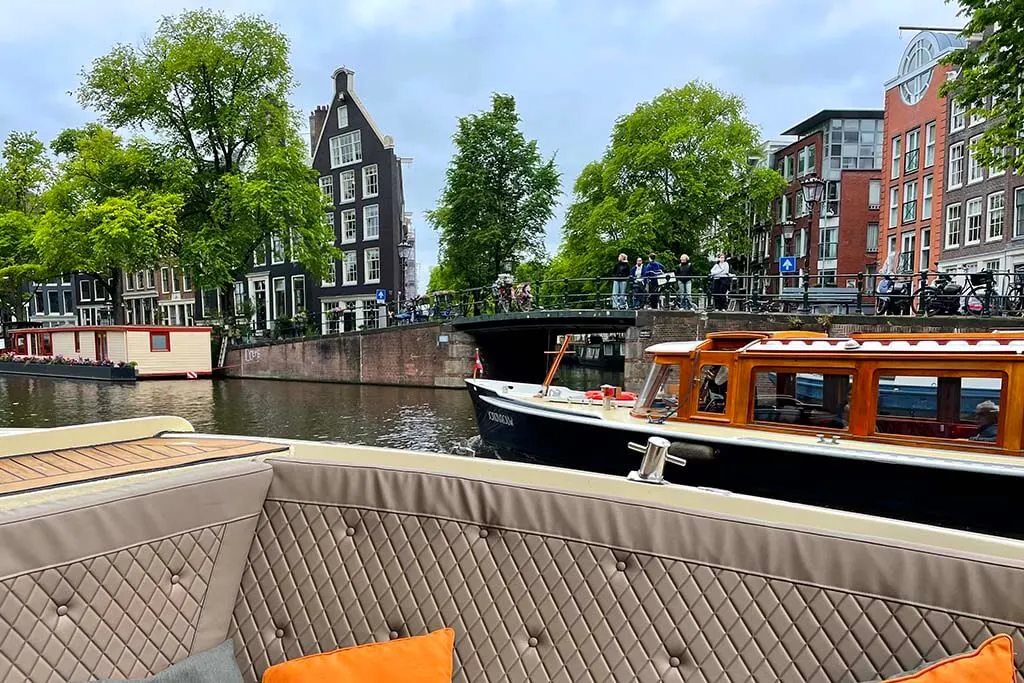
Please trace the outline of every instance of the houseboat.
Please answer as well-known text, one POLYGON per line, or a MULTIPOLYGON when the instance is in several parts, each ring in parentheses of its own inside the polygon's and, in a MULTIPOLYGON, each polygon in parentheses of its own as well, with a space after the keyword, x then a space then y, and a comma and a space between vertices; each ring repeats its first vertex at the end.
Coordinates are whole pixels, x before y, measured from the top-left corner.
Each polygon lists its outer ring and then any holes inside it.
POLYGON ((748 494, 1024 538, 1024 525, 1016 506, 1024 484, 1024 332, 928 335, 898 334, 856 334, 844 339, 804 332, 714 332, 702 341, 665 343, 649 347, 651 370, 638 396, 627 401, 559 387, 467 379, 483 441, 507 457, 621 476, 638 466, 637 450, 651 436, 669 441, 669 470, 676 481, 748 494))
POLYGON ((0 374, 27 374, 57 377, 127 381, 138 379, 196 378, 210 376, 212 372, 211 327, 139 326, 104 326, 70 327, 21 329, 10 332, 7 345, 9 352, 0 363, 0 374))
POLYGON ((605 339, 595 334, 587 344, 579 346, 576 354, 580 366, 610 371, 623 371, 625 361, 625 342, 621 339, 605 339))

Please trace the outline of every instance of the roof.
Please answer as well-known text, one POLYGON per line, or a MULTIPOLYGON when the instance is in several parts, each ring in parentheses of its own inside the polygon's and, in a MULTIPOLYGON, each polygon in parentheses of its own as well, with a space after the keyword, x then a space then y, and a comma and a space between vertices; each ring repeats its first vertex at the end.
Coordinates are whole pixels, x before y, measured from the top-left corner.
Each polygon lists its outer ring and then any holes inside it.
POLYGON ((884 109, 827 109, 821 111, 780 134, 800 136, 807 134, 826 122, 833 119, 882 119, 884 115, 884 109))

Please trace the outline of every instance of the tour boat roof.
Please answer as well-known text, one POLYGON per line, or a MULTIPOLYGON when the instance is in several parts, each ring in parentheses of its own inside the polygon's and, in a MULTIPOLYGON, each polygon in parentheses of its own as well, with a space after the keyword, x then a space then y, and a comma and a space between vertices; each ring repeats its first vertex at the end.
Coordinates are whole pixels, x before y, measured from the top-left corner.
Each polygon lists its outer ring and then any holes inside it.
POLYGON ((729 350, 741 353, 837 353, 876 353, 881 355, 915 353, 974 354, 1001 354, 1024 357, 1024 330, 1001 331, 970 333, 855 333, 847 337, 831 338, 822 333, 793 331, 773 332, 750 331, 709 334, 706 340, 660 343, 648 347, 645 352, 661 356, 690 355, 699 350, 729 350))

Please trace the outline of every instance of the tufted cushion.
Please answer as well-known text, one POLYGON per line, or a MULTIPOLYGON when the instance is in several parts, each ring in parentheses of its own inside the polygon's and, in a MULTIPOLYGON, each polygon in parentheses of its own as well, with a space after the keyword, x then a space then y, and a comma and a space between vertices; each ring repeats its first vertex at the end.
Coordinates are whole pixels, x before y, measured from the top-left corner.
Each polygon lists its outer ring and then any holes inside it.
POLYGON ((457 634, 455 681, 815 681, 853 682, 880 679, 974 646, 998 632, 1022 641, 1024 570, 975 558, 761 524, 648 504, 443 475, 369 467, 274 460, 275 475, 243 576, 233 621, 245 680, 255 683, 269 665, 305 654, 453 625, 457 634))
MULTIPOLYGON (((230 641, 226 641, 213 649, 193 655, 161 672, 145 679, 135 679, 137 683, 144 681, 151 683, 242 683, 241 673, 233 656, 234 647, 230 641)), ((114 683, 112 679, 98 683, 114 683)))

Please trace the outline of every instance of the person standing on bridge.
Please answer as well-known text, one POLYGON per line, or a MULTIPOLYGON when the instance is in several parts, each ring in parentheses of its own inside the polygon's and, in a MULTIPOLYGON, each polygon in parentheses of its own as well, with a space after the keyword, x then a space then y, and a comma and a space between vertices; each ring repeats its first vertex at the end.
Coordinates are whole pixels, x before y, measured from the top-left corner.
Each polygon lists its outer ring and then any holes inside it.
POLYGON ((653 309, 657 309, 660 296, 660 289, 661 285, 660 278, 665 274, 665 267, 657 260, 656 253, 649 253, 648 261, 643 267, 642 274, 647 286, 649 306, 653 309))
POLYGON ((728 306, 728 296, 730 281, 730 271, 728 262, 724 253, 719 253, 716 262, 712 267, 710 274, 712 285, 712 292, 714 299, 714 306, 715 310, 727 310, 728 306))
POLYGON ((620 253, 613 271, 612 308, 617 309, 623 309, 627 308, 627 302, 626 295, 627 285, 630 275, 630 268, 628 264, 628 256, 624 253, 620 253))
POLYGON ((691 299, 692 275, 692 268, 687 254, 682 254, 675 271, 679 295, 679 308, 682 310, 690 310, 693 306, 691 299))
POLYGON ((644 265, 642 257, 638 256, 635 264, 630 270, 630 277, 632 288, 632 307, 638 309, 643 307, 646 294, 646 287, 643 277, 644 265))

